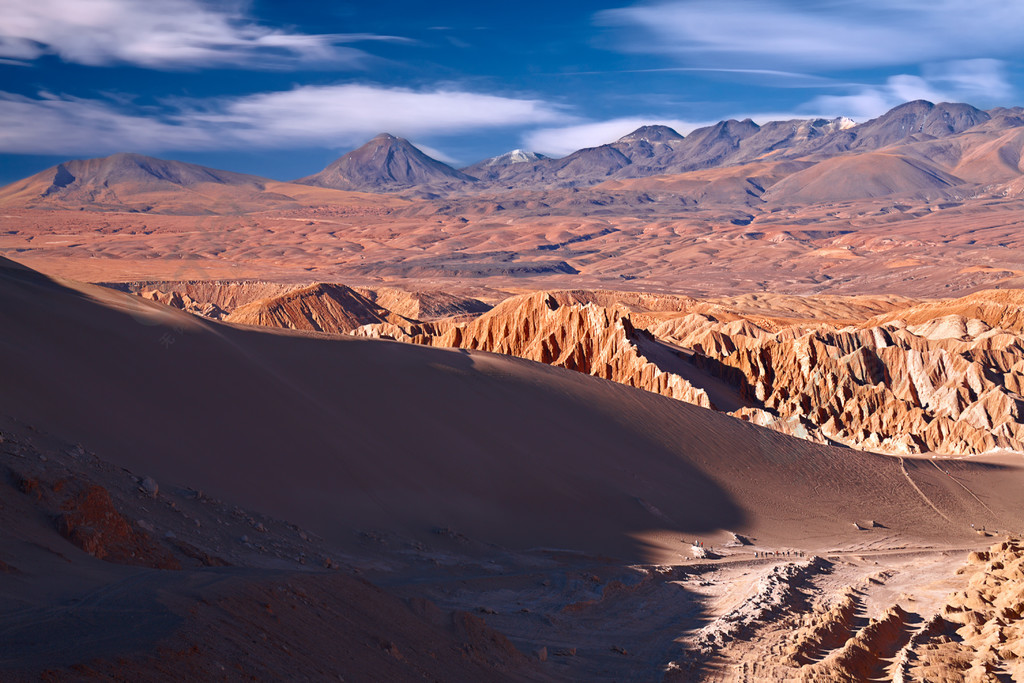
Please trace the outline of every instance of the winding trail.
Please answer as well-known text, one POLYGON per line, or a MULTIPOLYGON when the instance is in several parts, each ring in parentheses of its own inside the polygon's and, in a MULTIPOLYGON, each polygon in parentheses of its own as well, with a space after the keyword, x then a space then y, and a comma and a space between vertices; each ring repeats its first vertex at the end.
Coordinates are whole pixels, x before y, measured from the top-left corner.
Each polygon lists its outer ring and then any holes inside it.
POLYGON ((953 481, 966 491, 970 495, 995 518, 995 513, 968 487, 947 471, 942 469, 935 461, 929 460, 932 465, 941 472, 945 474, 953 481))

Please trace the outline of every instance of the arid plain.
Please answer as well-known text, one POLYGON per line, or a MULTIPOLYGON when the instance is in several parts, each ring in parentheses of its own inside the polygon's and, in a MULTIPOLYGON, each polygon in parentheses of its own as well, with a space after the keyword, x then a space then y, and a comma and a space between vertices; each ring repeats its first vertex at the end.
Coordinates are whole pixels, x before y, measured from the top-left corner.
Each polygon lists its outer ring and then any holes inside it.
POLYGON ((131 154, 66 162, 0 189, 1 455, 6 472, 0 506, 0 677, 7 679, 328 678, 351 680, 1024 681, 1024 261, 1024 111, 916 101, 871 120, 725 121, 684 136, 658 125, 556 160, 519 150, 457 171, 385 133, 313 175, 288 183, 131 154))

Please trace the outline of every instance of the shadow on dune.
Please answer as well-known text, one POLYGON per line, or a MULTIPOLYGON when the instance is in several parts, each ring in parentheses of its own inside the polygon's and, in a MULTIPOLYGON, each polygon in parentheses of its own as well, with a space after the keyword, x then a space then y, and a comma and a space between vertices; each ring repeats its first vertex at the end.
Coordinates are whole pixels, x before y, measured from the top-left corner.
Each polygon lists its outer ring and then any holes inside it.
POLYGON ((558 547, 639 559, 646 553, 634 535, 653 529, 704 531, 741 526, 746 518, 738 503, 703 470, 700 437, 688 422, 700 409, 604 381, 511 358, 374 341, 267 332, 213 323, 100 288, 62 284, 5 262, 0 263, 0 321, 5 347, 0 363, 4 384, 0 408, 20 419, 86 445, 111 462, 174 483, 193 486, 225 500, 293 521, 336 541, 353 542, 357 530, 374 528, 426 538, 435 528, 449 528, 474 539, 513 548, 558 547))

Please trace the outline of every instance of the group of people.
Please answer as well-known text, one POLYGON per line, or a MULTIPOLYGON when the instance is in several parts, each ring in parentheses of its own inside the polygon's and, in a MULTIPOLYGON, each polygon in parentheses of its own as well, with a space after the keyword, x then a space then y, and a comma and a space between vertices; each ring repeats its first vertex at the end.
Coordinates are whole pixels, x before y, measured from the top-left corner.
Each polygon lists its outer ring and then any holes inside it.
MULTIPOLYGON (((776 558, 783 557, 805 557, 805 551, 799 550, 780 550, 766 551, 754 550, 754 557, 758 559, 776 558)), ((713 546, 705 546, 703 541, 696 539, 692 541, 692 547, 702 549, 709 553, 713 553, 713 546)))
POLYGON ((780 557, 804 557, 805 553, 801 550, 787 550, 783 551, 754 551, 754 557, 757 558, 780 557))

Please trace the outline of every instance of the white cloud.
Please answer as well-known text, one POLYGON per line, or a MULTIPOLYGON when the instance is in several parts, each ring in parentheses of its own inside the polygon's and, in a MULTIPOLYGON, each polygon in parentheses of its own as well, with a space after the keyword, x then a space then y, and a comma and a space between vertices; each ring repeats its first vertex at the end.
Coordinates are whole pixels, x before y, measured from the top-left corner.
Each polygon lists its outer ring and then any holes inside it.
POLYGON ((729 68, 796 69, 812 71, 922 63, 936 60, 985 58, 1017 54, 1024 46, 1024 3, 999 0, 864 0, 857 2, 774 0, 672 0, 603 11, 596 15, 597 23, 623 30, 619 47, 626 51, 670 55, 689 65, 729 68))
POLYGON ((541 100, 513 98, 455 90, 450 88, 427 91, 352 84, 335 86, 302 86, 289 91, 257 94, 227 101, 216 114, 204 116, 206 122, 221 126, 236 138, 261 146, 288 147, 296 143, 335 146, 351 145, 377 133, 388 132, 405 137, 457 133, 475 129, 560 122, 571 118, 557 108, 541 100))
MULTIPOLYGON (((0 152, 32 154, 94 154, 127 151, 261 149, 312 146, 338 148, 354 146, 383 131, 410 138, 437 135, 458 134, 494 128, 557 123, 573 120, 558 108, 536 99, 521 99, 446 89, 421 91, 365 85, 311 87, 239 97, 175 103, 169 110, 126 109, 123 102, 43 94, 35 98, 0 92, 0 152)), ((429 155, 445 158, 442 152, 432 148, 429 155)))
POLYGON ((1006 79, 1003 63, 996 60, 980 59, 976 60, 957 60, 927 65, 923 70, 924 76, 901 74, 889 77, 884 85, 862 85, 845 94, 818 96, 799 109, 815 116, 848 116, 857 120, 864 120, 876 117, 907 101, 922 99, 934 102, 976 102, 978 98, 1005 97, 1012 93, 1012 88, 1006 79))
POLYGON ((95 66, 129 64, 153 68, 189 68, 201 66, 231 66, 251 68, 274 68, 296 63, 322 62, 358 64, 366 55, 363 51, 340 44, 373 39, 399 40, 384 36, 294 33, 261 25, 246 15, 244 3, 239 0, 212 3, 201 0, 4 0, 0 30, 0 58, 31 61, 49 53, 69 62, 95 66))
POLYGON ((582 148, 593 147, 612 142, 645 125, 663 125, 671 127, 681 134, 685 135, 694 129, 705 124, 660 117, 634 116, 594 122, 588 122, 563 126, 543 128, 531 131, 523 136, 523 144, 526 149, 557 157, 566 155, 582 148))

